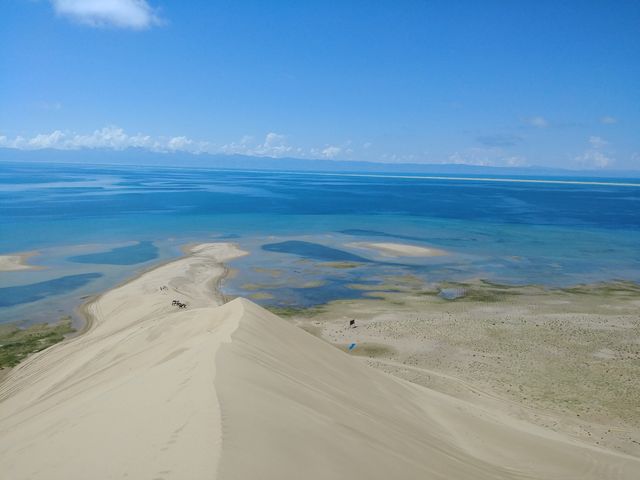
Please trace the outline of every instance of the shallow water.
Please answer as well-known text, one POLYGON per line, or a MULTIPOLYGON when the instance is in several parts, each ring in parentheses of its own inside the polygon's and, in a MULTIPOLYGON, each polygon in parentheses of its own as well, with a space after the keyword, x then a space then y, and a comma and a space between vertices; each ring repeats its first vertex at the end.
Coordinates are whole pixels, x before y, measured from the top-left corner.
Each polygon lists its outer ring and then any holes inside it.
POLYGON ((301 241, 292 240, 283 242, 266 244, 261 247, 266 251, 296 255, 305 258, 321 261, 329 262, 333 261, 338 262, 351 262, 370 263, 372 260, 335 248, 328 247, 320 244, 306 241, 301 241))
POLYGON ((69 257, 68 260, 72 262, 81 263, 111 265, 133 265, 150 261, 158 258, 158 249, 151 241, 142 241, 135 245, 115 248, 107 251, 69 257))
POLYGON ((31 303, 49 297, 55 296, 74 291, 87 284, 92 280, 103 276, 99 273, 84 273, 86 274, 69 275, 37 283, 0 288, 0 307, 8 307, 25 303, 31 303))
POLYGON ((45 268, 38 270, 0 273, 0 288, 21 287, 11 306, 0 306, 0 322, 16 319, 39 320, 66 313, 86 296, 103 290, 156 263, 180 255, 180 246, 187 242, 234 241, 252 254, 230 263, 238 273, 223 284, 228 295, 252 295, 258 303, 278 305, 311 305, 338 298, 353 298, 367 294, 362 285, 387 285, 390 278, 410 274, 431 282, 484 278, 502 283, 560 286, 618 279, 640 282, 640 188, 631 186, 553 183, 534 183, 371 176, 325 175, 272 172, 213 171, 188 169, 61 165, 0 164, 0 253, 39 251, 30 261, 45 268), (354 242, 380 240, 444 249, 451 255, 426 258, 388 258, 349 245, 354 242), (50 289, 44 297, 33 300, 41 287, 33 286, 71 275, 101 274, 74 289, 50 289), (330 262, 355 262, 348 269, 330 262), (281 269, 280 275, 268 274, 268 270, 281 269))

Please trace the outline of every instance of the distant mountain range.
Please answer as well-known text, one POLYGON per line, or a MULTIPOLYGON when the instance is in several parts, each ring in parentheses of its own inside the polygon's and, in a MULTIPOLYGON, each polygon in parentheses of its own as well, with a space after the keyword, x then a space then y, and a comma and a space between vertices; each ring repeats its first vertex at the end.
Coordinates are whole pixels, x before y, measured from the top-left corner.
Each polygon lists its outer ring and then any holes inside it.
POLYGON ((183 152, 169 153, 154 152, 144 149, 128 149, 122 150, 100 149, 66 150, 53 149, 25 150, 0 148, 0 162, 57 163, 150 166, 225 169, 344 173, 400 174, 498 176, 590 177, 595 178, 640 178, 640 171, 620 170, 573 170, 545 167, 500 167, 453 164, 385 163, 320 159, 279 158, 238 155, 204 154, 192 154, 183 152))

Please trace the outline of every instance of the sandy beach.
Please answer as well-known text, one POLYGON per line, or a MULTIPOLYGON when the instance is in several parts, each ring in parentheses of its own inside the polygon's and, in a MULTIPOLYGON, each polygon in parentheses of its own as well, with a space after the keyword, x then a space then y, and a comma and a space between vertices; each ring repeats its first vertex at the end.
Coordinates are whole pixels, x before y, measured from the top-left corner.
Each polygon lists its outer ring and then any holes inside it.
POLYGON ((36 266, 27 264, 29 258, 38 255, 38 252, 25 252, 23 253, 19 253, 0 255, 0 272, 5 271, 12 271, 29 270, 43 268, 36 266))
POLYGON ((246 253, 231 243, 193 245, 186 256, 152 270, 94 299, 84 308, 92 320, 84 333, 36 354, 14 368, 0 386, 0 469, 6 478, 59 480, 132 478, 175 479, 298 479, 396 478, 411 479, 635 479, 640 468, 640 459, 601 448, 518 419, 488 405, 448 395, 382 372, 241 297, 226 303, 215 288, 227 272, 223 263, 246 253), (185 309, 172 304, 173 299, 185 304, 185 309))

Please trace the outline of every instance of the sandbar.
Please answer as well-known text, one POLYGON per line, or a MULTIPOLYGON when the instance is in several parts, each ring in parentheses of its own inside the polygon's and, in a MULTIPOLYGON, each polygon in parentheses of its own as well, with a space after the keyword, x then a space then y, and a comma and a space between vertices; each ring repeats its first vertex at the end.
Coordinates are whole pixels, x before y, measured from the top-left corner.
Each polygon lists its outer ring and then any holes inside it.
POLYGON ((0 256, 0 271, 11 271, 32 270, 44 268, 40 266, 29 265, 27 262, 29 258, 38 255, 38 252, 25 252, 23 253, 5 254, 0 256))
POLYGON ((385 242, 353 242, 346 245, 350 247, 362 249, 373 250, 382 255, 388 257, 432 257, 449 255, 449 253, 443 250, 434 248, 399 243, 385 242))

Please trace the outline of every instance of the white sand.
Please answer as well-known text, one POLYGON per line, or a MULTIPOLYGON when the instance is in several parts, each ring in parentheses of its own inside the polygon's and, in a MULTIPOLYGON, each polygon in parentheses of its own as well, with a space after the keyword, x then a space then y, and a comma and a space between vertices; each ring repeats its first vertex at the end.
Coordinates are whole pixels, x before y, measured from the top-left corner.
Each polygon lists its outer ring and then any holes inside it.
POLYGON ((24 270, 35 269, 42 268, 36 266, 30 265, 26 263, 28 259, 33 256, 37 255, 37 252, 28 252, 24 253, 18 253, 14 254, 0 255, 0 271, 15 271, 24 270))
POLYGON ((225 272, 221 262, 243 253, 230 244, 208 244, 190 256, 158 268, 96 299, 88 308, 95 319, 87 333, 35 355, 12 371, 0 388, 0 470, 6 479, 215 479, 520 479, 525 478, 636 479, 640 460, 580 444, 559 435, 393 377, 372 369, 248 301, 240 298, 222 306, 210 287, 225 272), (174 297, 189 304, 183 311, 169 305, 174 297), (159 291, 160 285, 168 285, 169 292, 159 291))
POLYGON ((403 256, 410 257, 427 257, 448 255, 449 253, 441 249, 429 248, 414 245, 386 242, 353 242, 346 245, 350 247, 362 249, 373 250, 384 256, 391 257, 399 257, 403 256))

